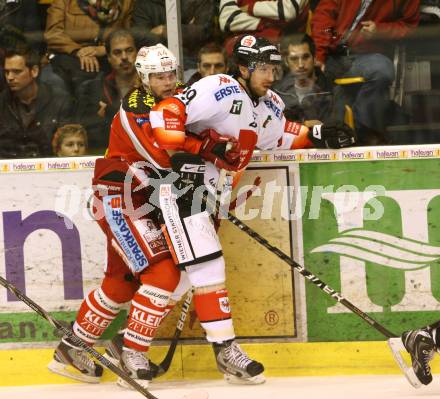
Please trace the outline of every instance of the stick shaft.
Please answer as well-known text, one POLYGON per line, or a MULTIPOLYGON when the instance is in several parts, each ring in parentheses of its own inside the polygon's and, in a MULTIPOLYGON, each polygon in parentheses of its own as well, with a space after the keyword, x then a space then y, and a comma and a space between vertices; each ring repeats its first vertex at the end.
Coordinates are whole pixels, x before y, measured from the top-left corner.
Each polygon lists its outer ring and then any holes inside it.
POLYGON ((193 295, 193 291, 192 289, 188 292, 182 307, 182 308, 171 343, 166 355, 162 362, 158 365, 158 369, 157 373, 154 377, 160 376, 167 372, 171 364, 179 339, 184 327, 184 322, 188 314, 193 295))
POLYGON ((69 329, 65 327, 57 320, 51 316, 40 306, 20 291, 12 284, 2 277, 0 275, 0 285, 1 285, 13 293, 23 302, 38 314, 49 322, 53 326, 61 331, 68 336, 72 343, 82 348, 101 363, 101 364, 112 371, 124 380, 136 390, 149 399, 159 399, 153 395, 146 389, 139 384, 126 373, 117 367, 98 352, 78 337, 69 329))
POLYGON ((389 338, 396 337, 396 335, 387 329, 375 320, 358 308, 344 297, 338 292, 329 286, 315 275, 306 269, 279 249, 271 244, 259 234, 236 217, 228 212, 227 215, 227 219, 252 238, 277 256, 303 276, 310 282, 314 284, 328 295, 335 299, 378 331, 386 337, 389 338))

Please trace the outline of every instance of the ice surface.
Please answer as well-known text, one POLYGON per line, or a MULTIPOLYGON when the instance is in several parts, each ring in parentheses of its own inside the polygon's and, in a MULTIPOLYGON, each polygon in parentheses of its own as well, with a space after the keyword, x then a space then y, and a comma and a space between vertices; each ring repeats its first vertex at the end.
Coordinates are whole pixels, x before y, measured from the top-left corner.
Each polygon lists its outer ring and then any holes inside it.
MULTIPOLYGON (((376 375, 366 376, 309 377, 267 378, 266 384, 255 386, 244 386, 230 385, 222 380, 165 382, 155 382, 150 385, 150 392, 160 399, 182 399, 186 395, 197 392, 204 391, 209 392, 209 399, 409 399, 415 398, 432 399, 440 397, 440 376, 434 376, 434 380, 430 385, 419 389, 415 389, 409 385, 403 376, 394 375, 388 376, 376 375)), ((0 387, 0 399, 139 399, 143 397, 139 392, 122 389, 114 383, 96 384, 42 385, 20 387, 0 387)))

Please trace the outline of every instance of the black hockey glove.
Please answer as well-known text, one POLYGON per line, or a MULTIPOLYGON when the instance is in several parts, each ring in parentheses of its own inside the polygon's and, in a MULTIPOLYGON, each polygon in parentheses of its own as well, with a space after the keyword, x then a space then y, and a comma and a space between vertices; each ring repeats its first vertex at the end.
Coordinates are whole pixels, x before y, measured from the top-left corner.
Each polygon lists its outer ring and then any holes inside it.
POLYGON ((316 125, 309 131, 308 136, 316 148, 332 148, 337 149, 351 146, 356 143, 356 132, 345 123, 335 123, 333 124, 328 124, 316 125))
POLYGON ((205 164, 200 155, 181 152, 177 152, 170 157, 170 160, 173 172, 177 173, 178 177, 174 182, 174 186, 179 192, 179 200, 187 203, 191 206, 194 194, 198 188, 204 185, 205 164))

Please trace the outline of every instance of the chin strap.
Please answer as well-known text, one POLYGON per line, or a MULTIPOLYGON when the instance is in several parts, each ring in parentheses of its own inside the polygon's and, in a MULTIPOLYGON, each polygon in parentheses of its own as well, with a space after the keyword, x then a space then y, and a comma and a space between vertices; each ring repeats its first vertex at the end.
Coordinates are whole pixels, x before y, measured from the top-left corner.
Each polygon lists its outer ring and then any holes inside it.
POLYGON ((253 71, 253 69, 249 68, 248 68, 250 75, 248 79, 243 78, 241 75, 237 76, 236 78, 243 87, 255 106, 258 105, 259 101, 259 96, 255 95, 252 91, 249 82, 250 82, 250 78, 253 71))

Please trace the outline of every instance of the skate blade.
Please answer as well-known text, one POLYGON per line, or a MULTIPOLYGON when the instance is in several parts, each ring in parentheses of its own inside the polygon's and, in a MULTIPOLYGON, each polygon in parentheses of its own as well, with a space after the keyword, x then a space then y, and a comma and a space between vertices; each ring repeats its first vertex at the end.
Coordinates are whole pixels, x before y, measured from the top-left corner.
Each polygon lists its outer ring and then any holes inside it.
POLYGON ((399 367, 404 374, 410 384, 415 388, 421 388, 422 384, 416 375, 410 363, 409 366, 404 360, 401 352, 403 351, 407 352, 400 337, 390 338, 387 342, 391 350, 393 356, 399 367))
POLYGON ((195 390, 185 395, 182 399, 208 399, 209 397, 209 395, 207 391, 203 390, 195 390))
POLYGON ((256 376, 247 378, 240 378, 233 375, 228 374, 224 374, 224 379, 227 383, 235 385, 256 385, 265 383, 266 380, 263 374, 260 374, 256 376))
POLYGON ((79 381, 89 383, 100 383, 100 377, 95 377, 84 374, 72 366, 61 363, 53 359, 47 366, 50 371, 56 374, 73 379, 79 381))
MULTIPOLYGON (((119 377, 118 377, 117 381, 117 385, 119 385, 119 386, 127 389, 134 390, 134 388, 130 385, 123 379, 119 377)), ((135 379, 133 380, 144 388, 148 388, 149 384, 150 381, 148 380, 135 379)))

